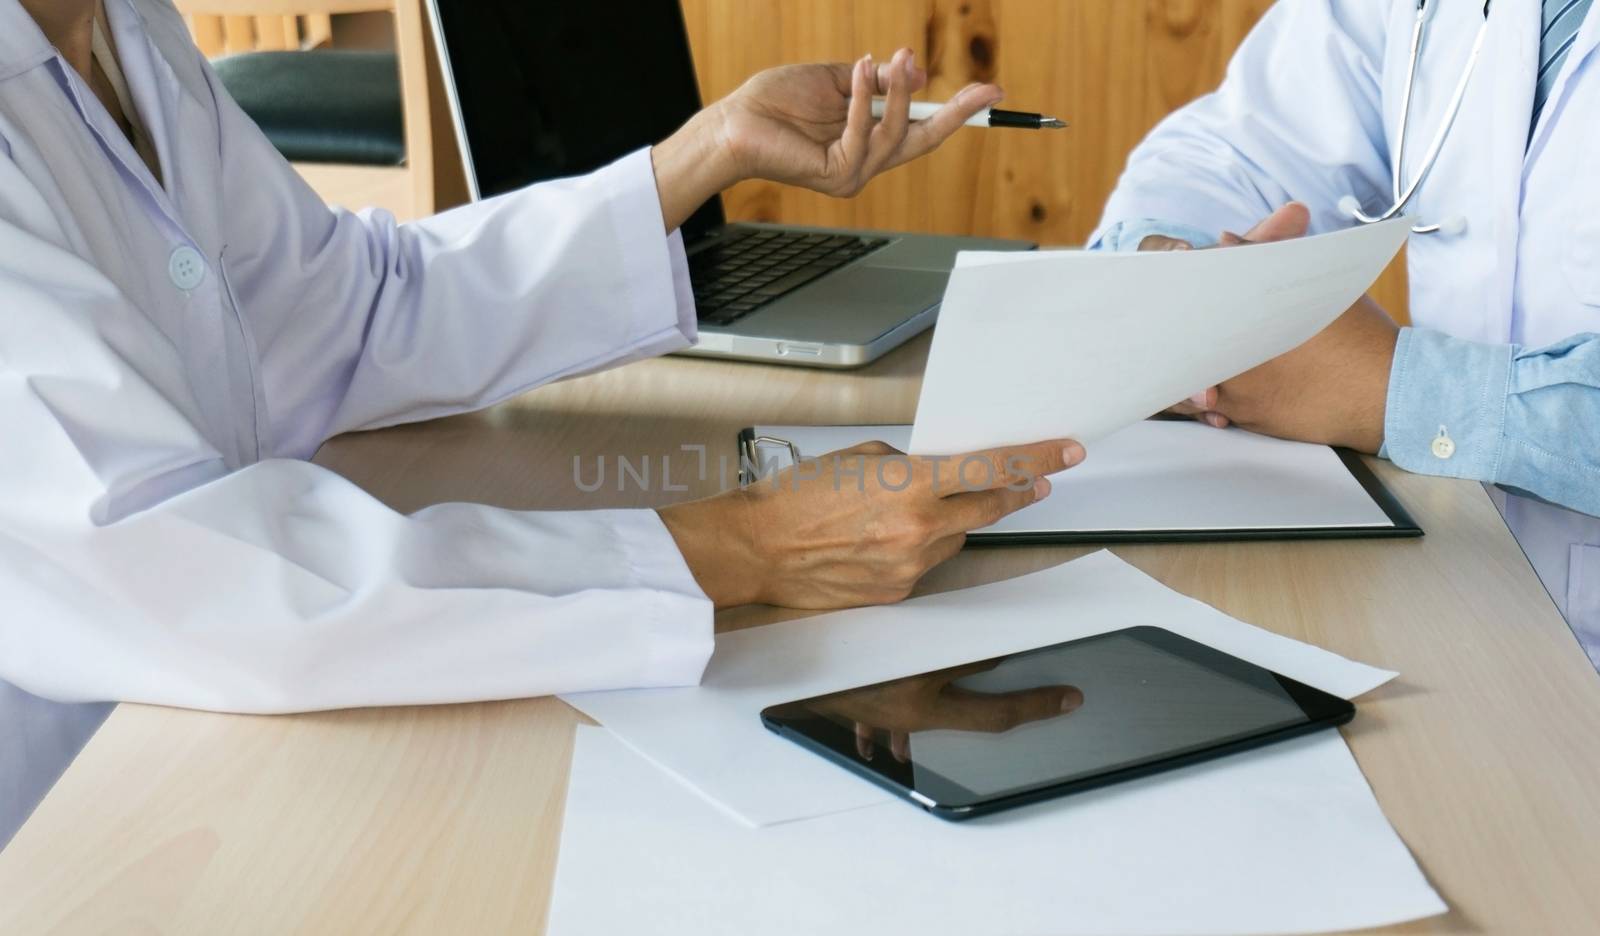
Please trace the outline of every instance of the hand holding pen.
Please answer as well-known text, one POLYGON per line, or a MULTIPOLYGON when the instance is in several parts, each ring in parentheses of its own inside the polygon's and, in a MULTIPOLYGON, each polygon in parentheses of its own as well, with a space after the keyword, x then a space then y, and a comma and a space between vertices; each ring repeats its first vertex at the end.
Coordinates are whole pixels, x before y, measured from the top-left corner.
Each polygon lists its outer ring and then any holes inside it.
POLYGON ((841 198, 855 195, 874 176, 932 151, 974 116, 999 102, 1003 92, 992 84, 972 84, 963 89, 927 120, 910 118, 911 96, 925 88, 928 78, 910 49, 902 49, 887 63, 875 63, 869 55, 852 64, 782 66, 758 73, 727 97, 709 107, 655 151, 659 187, 665 193, 686 191, 696 196, 721 190, 743 179, 758 178, 808 188, 841 198), (682 175, 707 178, 703 186, 659 185, 661 168, 680 169, 682 175), (885 95, 883 119, 873 119, 873 97, 885 95), (677 152, 677 141, 694 143, 677 152))
POLYGON ((870 56, 847 64, 785 66, 760 72, 727 97, 709 107, 651 151, 666 230, 673 230, 711 196, 745 179, 762 179, 803 187, 842 198, 856 194, 873 176, 931 152, 964 125, 1051 128, 1061 123, 1045 116, 993 110, 1003 94, 994 84, 969 84, 943 105, 913 102, 910 97, 926 87, 928 78, 909 49, 901 49, 889 63, 875 63, 870 56))

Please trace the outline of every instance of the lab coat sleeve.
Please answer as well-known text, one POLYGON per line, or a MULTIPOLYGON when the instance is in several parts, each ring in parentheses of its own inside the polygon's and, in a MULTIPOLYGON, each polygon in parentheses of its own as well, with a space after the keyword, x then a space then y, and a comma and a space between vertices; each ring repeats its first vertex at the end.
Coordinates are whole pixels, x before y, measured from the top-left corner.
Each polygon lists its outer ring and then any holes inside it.
POLYGON ((399 225, 387 211, 330 209, 314 194, 231 99, 208 70, 219 113, 227 207, 224 260, 234 295, 260 357, 271 454, 307 458, 323 440, 341 432, 443 416, 484 407, 544 383, 683 348, 695 340, 697 327, 681 235, 665 228, 649 150, 640 150, 588 176, 552 181, 415 222, 399 225))
POLYGON ((1427 329, 1405 328, 1400 332, 1388 390, 1383 456, 1412 472, 1492 482, 1591 515, 1600 516, 1600 334, 1582 334, 1544 348, 1526 349, 1516 345, 1476 343, 1427 329), (1442 436, 1449 444, 1435 446, 1442 436))
MULTIPOLYGON (((0 158, 0 416, 7 438, 0 476, 0 677, 34 694, 61 701, 122 700, 231 711, 264 712, 491 699, 608 688, 693 684, 712 650, 711 607, 654 512, 521 513, 459 503, 401 516, 333 473, 301 460, 269 459, 233 473, 184 413, 180 362, 170 342, 95 269, 34 224, 49 214, 15 168, 0 158)), ((675 328, 665 316, 656 331, 675 328)))
POLYGON ((1286 202, 1298 199, 1312 208, 1312 232, 1349 226, 1337 210, 1338 201, 1351 194, 1370 206, 1385 197, 1390 178, 1381 103, 1381 72, 1392 0, 1293 0, 1273 5, 1237 51, 1220 88, 1171 114, 1135 149, 1089 243, 1100 246, 1107 237, 1131 242, 1134 226, 1159 222, 1209 232, 1246 230, 1286 202))

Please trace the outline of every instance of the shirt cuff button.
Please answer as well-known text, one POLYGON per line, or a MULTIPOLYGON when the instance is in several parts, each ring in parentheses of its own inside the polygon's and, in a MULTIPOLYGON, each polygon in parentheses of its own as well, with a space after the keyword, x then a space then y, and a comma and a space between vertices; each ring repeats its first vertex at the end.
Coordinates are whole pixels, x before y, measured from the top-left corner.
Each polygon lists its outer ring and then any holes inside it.
POLYGON ((1445 427, 1441 426, 1437 435, 1431 445, 1432 455, 1441 460, 1448 460, 1454 455, 1456 447, 1454 442, 1449 436, 1445 427))

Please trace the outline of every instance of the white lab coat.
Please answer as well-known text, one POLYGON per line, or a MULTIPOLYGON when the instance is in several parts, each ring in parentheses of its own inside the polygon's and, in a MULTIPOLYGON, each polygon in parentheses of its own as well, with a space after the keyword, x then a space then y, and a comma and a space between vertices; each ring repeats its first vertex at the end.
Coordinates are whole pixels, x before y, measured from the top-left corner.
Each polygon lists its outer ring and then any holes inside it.
MULTIPOLYGON (((1412 236, 1409 246, 1410 310, 1414 324, 1478 342, 1539 346, 1600 329, 1600 178, 1594 162, 1600 143, 1600 7, 1591 9, 1531 136, 1530 119, 1540 48, 1540 0, 1494 0, 1485 47, 1448 140, 1408 213, 1425 221, 1465 217, 1464 234, 1412 236)), ((1371 211, 1389 208, 1391 171, 1416 7, 1415 0, 1280 0, 1238 51, 1222 89, 1167 119, 1136 152, 1105 213, 1106 225, 1148 218, 1208 230, 1244 230, 1291 198, 1311 206, 1315 232, 1350 226, 1336 206, 1353 194, 1371 211)), ((1496 490, 1493 496, 1557 604, 1580 634, 1600 635, 1600 519, 1496 490)), ((1406 179, 1413 178, 1441 122, 1483 18, 1483 0, 1428 3, 1432 16, 1418 69, 1406 155, 1406 179)), ((1572 446, 1597 438, 1600 428, 1574 424, 1572 446)))
POLYGON ((680 237, 665 234, 649 153, 639 152, 586 178, 552 183, 402 227, 382 212, 360 215, 325 208, 221 89, 168 0, 106 0, 130 93, 158 150, 164 184, 153 177, 85 83, 55 52, 16 0, 0 0, 0 512, 0 682, 0 797, 0 844, 105 710, 41 702, 135 701, 249 713, 490 699, 592 689, 696 683, 712 650, 711 607, 656 514, 645 510, 531 514, 457 503, 402 516, 308 458, 333 434, 478 409, 540 384, 687 346, 696 330, 680 237))

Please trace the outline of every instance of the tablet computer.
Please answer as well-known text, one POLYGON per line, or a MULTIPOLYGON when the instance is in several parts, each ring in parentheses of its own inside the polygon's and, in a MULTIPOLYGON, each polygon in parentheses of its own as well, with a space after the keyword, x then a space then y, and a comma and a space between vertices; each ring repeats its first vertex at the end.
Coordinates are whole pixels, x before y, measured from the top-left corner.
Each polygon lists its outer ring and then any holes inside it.
POLYGON ((1347 723, 1356 713, 1352 703, 1157 627, 1137 627, 771 707, 761 713, 767 728, 944 819, 958 820, 1141 777, 1347 723))

